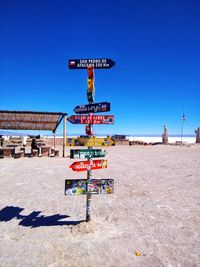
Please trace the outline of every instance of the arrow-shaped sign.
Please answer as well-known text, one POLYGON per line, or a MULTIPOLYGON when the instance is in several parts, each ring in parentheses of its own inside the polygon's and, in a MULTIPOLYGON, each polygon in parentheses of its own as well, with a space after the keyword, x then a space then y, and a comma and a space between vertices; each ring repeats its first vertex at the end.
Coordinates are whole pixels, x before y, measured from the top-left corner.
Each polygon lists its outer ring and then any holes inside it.
POLYGON ((77 171, 77 172, 89 170, 89 169, 92 170, 107 168, 107 160, 92 160, 91 162, 89 161, 85 161, 75 162, 69 166, 71 167, 69 168, 72 168, 72 170, 77 171))
POLYGON ((101 149, 70 149, 70 158, 75 159, 75 158, 77 159, 92 158, 105 157, 106 153, 106 151, 101 149))
POLYGON ((77 114, 81 114, 94 113, 110 111, 110 103, 108 102, 101 102, 99 103, 83 105, 76 106, 74 109, 74 112, 77 114))
POLYGON ((92 67, 100 69, 108 69, 114 66, 115 64, 115 62, 113 60, 109 59, 70 59, 68 62, 68 67, 71 69, 87 69, 88 67, 92 67))
POLYGON ((70 122, 74 124, 113 124, 114 122, 114 116, 112 115, 73 115, 66 119, 70 122))
POLYGON ((77 140, 78 144, 82 146, 86 146, 90 147, 95 146, 111 146, 115 144, 115 142, 110 138, 104 138, 88 137, 90 138, 82 137, 78 137, 77 140))

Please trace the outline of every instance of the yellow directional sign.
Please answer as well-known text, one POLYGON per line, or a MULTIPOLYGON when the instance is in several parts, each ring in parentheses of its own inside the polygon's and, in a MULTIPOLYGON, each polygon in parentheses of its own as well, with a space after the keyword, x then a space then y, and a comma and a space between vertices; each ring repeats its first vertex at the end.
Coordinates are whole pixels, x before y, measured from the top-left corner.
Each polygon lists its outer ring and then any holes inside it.
POLYGON ((75 138, 67 138, 66 146, 98 146, 111 146, 115 145, 115 141, 109 137, 105 138, 87 137, 79 137, 75 138))
POLYGON ((115 143, 110 137, 104 138, 88 137, 89 138, 85 137, 78 137, 77 140, 79 144, 79 145, 86 146, 111 146, 115 144, 115 143))

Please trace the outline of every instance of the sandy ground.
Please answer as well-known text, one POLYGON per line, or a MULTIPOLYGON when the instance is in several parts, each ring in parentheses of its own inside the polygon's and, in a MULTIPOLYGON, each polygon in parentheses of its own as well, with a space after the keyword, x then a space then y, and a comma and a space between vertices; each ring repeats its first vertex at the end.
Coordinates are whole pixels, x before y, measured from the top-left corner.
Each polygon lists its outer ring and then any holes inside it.
POLYGON ((111 195, 100 195, 92 197, 92 220, 89 224, 85 222, 85 210, 86 196, 78 196, 68 197, 64 195, 64 180, 72 178, 86 178, 86 173, 74 173, 68 166, 74 161, 68 158, 40 158, 0 159, 0 267, 7 267, 52 266, 50 267, 81 266, 112 266, 120 267, 133 266, 149 267, 166 266, 189 267, 200 266, 200 146, 185 147, 165 146, 142 147, 138 146, 105 148, 108 152, 107 158, 109 165, 108 169, 93 171, 93 178, 115 178, 115 193, 111 195), (137 250, 141 252, 141 256, 134 255, 137 250))

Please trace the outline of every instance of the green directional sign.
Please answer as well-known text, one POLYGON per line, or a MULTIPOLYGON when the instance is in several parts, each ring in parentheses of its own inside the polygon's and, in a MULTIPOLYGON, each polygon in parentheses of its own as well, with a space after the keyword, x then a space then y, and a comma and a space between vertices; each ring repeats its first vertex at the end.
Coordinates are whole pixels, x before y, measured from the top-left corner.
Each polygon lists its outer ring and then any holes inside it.
POLYGON ((75 159, 93 158, 105 157, 105 156, 107 152, 105 150, 99 149, 71 149, 70 152, 70 158, 75 159))

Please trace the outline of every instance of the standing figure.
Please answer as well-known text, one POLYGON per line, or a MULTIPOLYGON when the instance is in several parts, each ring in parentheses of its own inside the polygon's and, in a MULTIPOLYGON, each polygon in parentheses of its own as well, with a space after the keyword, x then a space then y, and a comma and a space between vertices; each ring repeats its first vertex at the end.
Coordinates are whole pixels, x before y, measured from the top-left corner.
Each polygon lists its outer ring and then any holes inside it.
POLYGON ((196 143, 200 143, 200 128, 198 128, 195 130, 196 136, 196 143))
POLYGON ((168 144, 168 130, 165 124, 164 127, 164 134, 162 134, 162 140, 163 144, 168 144))

